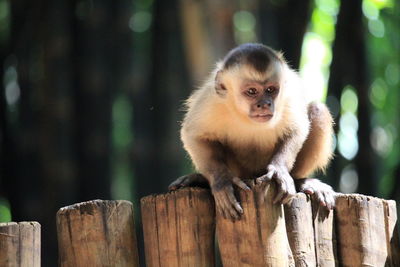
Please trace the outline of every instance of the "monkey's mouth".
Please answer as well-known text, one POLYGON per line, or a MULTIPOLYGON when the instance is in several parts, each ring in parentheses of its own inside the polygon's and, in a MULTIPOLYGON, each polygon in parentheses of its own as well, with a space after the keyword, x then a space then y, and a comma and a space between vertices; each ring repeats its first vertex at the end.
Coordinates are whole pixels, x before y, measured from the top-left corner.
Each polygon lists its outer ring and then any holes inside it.
POLYGON ((252 119, 255 121, 260 122, 265 122, 270 120, 273 116, 273 114, 271 113, 264 113, 266 114, 260 113, 262 114, 251 114, 250 117, 252 119))

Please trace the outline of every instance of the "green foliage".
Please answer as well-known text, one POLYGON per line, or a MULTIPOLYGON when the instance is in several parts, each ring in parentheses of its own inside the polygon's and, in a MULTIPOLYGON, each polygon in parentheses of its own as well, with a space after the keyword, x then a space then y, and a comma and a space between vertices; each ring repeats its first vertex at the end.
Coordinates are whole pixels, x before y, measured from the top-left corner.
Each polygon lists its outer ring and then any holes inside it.
MULTIPOLYGON (((370 88, 369 95, 373 115, 371 123, 373 129, 371 135, 371 145, 381 159, 377 166, 378 174, 380 178, 380 193, 385 197, 389 194, 394 183, 394 168, 399 165, 400 149, 399 133, 400 123, 398 115, 400 92, 398 88, 400 84, 400 40, 399 36, 400 14, 399 2, 391 0, 364 0, 362 7, 365 18, 368 65, 367 67, 370 73, 370 88)), ((335 27, 340 1, 336 0, 315 0, 315 6, 313 10, 310 24, 304 39, 301 66, 301 73, 306 82, 316 95, 322 100, 325 96, 331 58, 331 48, 335 35, 335 27)), ((356 115, 358 98, 353 88, 345 87, 340 101, 342 117, 338 139, 339 150, 350 161, 354 156, 354 148, 358 147, 356 136, 356 115)))
POLYGON ((391 191, 395 180, 394 172, 399 163, 400 149, 399 135, 400 121, 398 115, 398 108, 400 104, 400 93, 398 89, 400 84, 400 56, 398 52, 400 48, 399 28, 400 22, 399 1, 394 2, 390 0, 363 0, 363 10, 368 27, 367 40, 367 51, 368 59, 371 75, 371 85, 369 98, 373 107, 373 117, 372 124, 373 130, 371 138, 371 142, 373 147, 381 159, 381 163, 379 177, 383 177, 380 181, 380 193, 386 198, 391 191))
POLYGON ((5 199, 1 198, 0 199, 0 223, 3 222, 10 222, 12 218, 11 217, 11 213, 10 209, 9 204, 5 199))
POLYGON ((234 31, 236 43, 239 44, 248 42, 252 42, 256 41, 256 35, 255 30, 256 24, 256 20, 255 16, 250 12, 245 10, 241 10, 234 13, 233 19, 234 31))
POLYGON ((300 67, 300 73, 308 87, 312 100, 323 100, 326 98, 328 77, 329 77, 329 67, 332 57, 332 51, 331 46, 335 36, 335 30, 336 18, 339 6, 338 0, 315 0, 315 6, 312 12, 311 19, 307 32, 304 39, 300 67))

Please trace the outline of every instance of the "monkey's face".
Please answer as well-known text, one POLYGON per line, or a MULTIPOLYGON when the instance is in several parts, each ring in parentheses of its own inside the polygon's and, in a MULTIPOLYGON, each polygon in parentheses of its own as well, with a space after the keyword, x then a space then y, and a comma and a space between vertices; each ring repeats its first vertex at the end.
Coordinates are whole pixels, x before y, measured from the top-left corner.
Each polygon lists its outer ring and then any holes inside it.
POLYGON ((255 73, 253 69, 246 68, 242 68, 235 71, 232 71, 226 75, 224 80, 227 81, 225 84, 232 103, 233 101, 233 106, 240 116, 257 123, 267 123, 273 120, 276 116, 280 93, 280 75, 269 75, 272 73, 264 74, 255 73))
POLYGON ((275 109, 275 100, 279 93, 279 84, 274 82, 268 81, 257 81, 244 79, 239 89, 240 96, 236 96, 242 98, 240 102, 247 110, 248 117, 252 120, 256 122, 263 123, 267 122, 273 118, 275 109))

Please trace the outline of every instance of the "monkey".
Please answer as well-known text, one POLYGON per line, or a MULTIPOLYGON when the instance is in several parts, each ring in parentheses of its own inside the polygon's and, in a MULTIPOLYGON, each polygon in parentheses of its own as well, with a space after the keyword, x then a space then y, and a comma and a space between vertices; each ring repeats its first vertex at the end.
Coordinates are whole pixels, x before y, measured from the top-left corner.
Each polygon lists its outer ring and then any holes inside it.
POLYGON ((296 193, 296 186, 299 191, 313 196, 326 208, 333 209, 335 201, 335 193, 330 186, 316 179, 306 177, 318 170, 324 171, 332 157, 333 118, 325 104, 313 102, 308 102, 305 97, 305 89, 298 74, 288 66, 282 54, 265 45, 257 43, 247 43, 232 49, 216 66, 202 86, 193 92, 186 102, 186 112, 181 127, 181 138, 184 148, 188 153, 198 173, 180 177, 168 187, 172 191, 182 187, 208 183, 215 201, 216 210, 225 218, 239 219, 243 210, 234 193, 234 185, 243 190, 250 190, 244 179, 255 179, 256 184, 261 184, 266 181, 274 181, 277 186, 277 192, 273 203, 289 203, 296 193))

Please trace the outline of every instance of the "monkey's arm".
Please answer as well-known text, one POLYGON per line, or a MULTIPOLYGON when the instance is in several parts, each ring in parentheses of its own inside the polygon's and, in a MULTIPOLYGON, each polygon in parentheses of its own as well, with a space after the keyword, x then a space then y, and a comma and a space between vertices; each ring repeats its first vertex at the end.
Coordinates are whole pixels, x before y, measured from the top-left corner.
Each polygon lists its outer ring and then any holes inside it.
POLYGON ((264 175, 256 179, 256 182, 260 184, 264 181, 274 179, 278 186, 278 191, 273 203, 281 203, 285 204, 289 202, 292 197, 296 194, 296 191, 293 178, 291 177, 290 172, 293 167, 297 155, 301 148, 308 133, 308 127, 306 123, 306 126, 300 127, 291 131, 291 132, 282 138, 277 145, 271 160, 267 167, 267 173, 264 175))
POLYGON ((225 161, 224 149, 221 143, 217 141, 213 141, 202 139, 198 137, 192 136, 182 130, 182 138, 185 148, 190 155, 198 171, 208 180, 212 193, 214 197, 217 211, 226 218, 238 219, 243 210, 239 203, 234 195, 233 184, 245 190, 250 190, 246 184, 241 179, 233 176, 227 167, 225 161))

